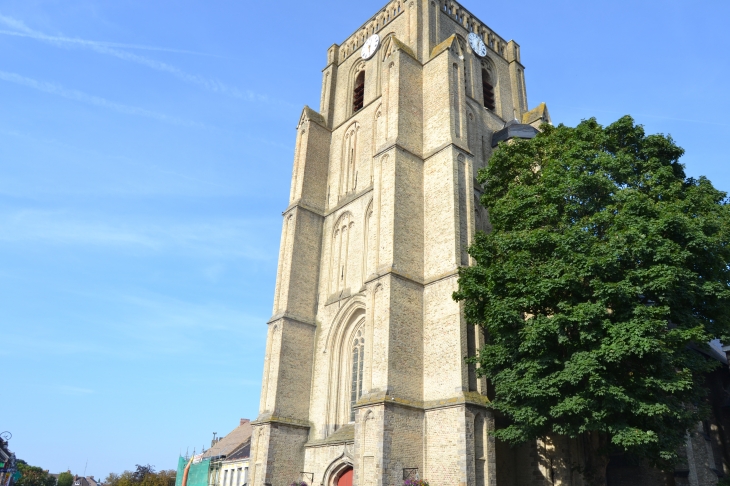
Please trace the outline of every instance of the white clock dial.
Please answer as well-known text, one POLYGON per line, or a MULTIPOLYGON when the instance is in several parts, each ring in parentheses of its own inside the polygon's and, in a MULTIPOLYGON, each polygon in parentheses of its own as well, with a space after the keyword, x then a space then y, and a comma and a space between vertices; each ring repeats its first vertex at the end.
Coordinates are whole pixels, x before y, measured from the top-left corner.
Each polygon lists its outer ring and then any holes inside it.
POLYGON ((368 38, 363 46, 361 53, 362 59, 366 60, 372 57, 377 50, 379 46, 380 40, 378 35, 375 34, 368 38))
POLYGON ((470 33, 468 37, 469 43, 472 49, 477 55, 481 57, 485 57, 487 53, 487 48, 483 40, 475 33, 470 33))

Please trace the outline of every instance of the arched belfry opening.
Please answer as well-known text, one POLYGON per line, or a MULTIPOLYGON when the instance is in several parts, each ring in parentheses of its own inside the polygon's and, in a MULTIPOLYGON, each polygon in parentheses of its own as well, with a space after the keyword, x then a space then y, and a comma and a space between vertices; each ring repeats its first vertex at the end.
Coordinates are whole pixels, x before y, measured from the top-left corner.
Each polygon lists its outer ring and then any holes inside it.
POLYGON ((489 72, 485 67, 482 67, 482 83, 484 103, 484 107, 492 111, 496 109, 494 89, 493 81, 489 72))
POLYGON ((353 95, 353 114, 363 108, 364 104, 365 77, 365 71, 363 70, 357 74, 355 81, 353 95))

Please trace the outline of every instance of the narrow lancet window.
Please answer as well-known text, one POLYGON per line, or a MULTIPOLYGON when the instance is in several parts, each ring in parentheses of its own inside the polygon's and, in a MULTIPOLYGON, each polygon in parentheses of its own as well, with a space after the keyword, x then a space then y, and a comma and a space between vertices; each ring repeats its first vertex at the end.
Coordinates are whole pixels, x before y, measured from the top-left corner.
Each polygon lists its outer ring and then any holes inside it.
POLYGON ((352 352, 352 367, 350 421, 355 422, 355 411, 354 407, 357 401, 362 395, 363 370, 364 366, 364 339, 362 329, 357 332, 355 339, 354 337, 352 352))
POLYGON ((484 107, 490 110, 494 111, 496 107, 495 102, 494 88, 492 82, 489 72, 483 68, 482 71, 482 82, 484 103, 484 107))
POLYGON ((360 71, 357 76, 355 82, 353 96, 353 114, 363 108, 364 104, 365 75, 365 71, 360 71))

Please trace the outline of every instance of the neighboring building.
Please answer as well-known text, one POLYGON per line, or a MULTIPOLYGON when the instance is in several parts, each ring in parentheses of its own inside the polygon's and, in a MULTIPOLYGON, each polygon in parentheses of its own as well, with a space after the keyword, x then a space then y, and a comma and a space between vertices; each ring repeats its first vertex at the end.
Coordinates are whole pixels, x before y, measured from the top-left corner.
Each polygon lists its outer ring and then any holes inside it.
POLYGON ((0 470, 4 469, 10 462, 12 455, 8 448, 7 442, 0 439, 0 470))
MULTIPOLYGON (((534 137, 540 125, 551 121, 544 103, 529 111, 519 44, 506 41, 459 4, 450 0, 392 0, 342 43, 327 49, 319 113, 305 106, 298 124, 290 198, 284 216, 273 315, 269 321, 259 417, 255 420, 251 450, 251 486, 285 486, 298 479, 320 486, 399 486, 405 477, 425 477, 435 486, 514 486, 579 485, 583 482, 570 465, 583 459, 577 441, 538 441, 513 449, 488 435, 496 426, 493 414, 487 407, 487 384, 463 358, 483 345, 482 330, 467 326, 459 303, 453 302, 460 267, 471 264, 467 249, 476 231, 490 228, 486 212, 478 202, 482 190, 474 176, 485 165, 499 141, 534 137)), ((712 484, 711 448, 694 437, 688 446, 687 485, 712 484)), ((618 484, 663 485, 674 478, 618 461, 611 471, 618 484)))
POLYGON ((74 476, 73 486, 99 486, 100 483, 95 480, 94 476, 85 476, 87 477, 74 476))
POLYGON ((250 447, 250 435, 249 440, 227 456, 220 464, 220 481, 216 486, 243 486, 248 484, 250 447))
POLYGON ((8 445, 8 441, 0 438, 0 486, 10 486, 13 480, 13 477, 17 470, 16 467, 16 459, 15 454, 11 452, 8 445))
POLYGON ((209 486, 241 486, 246 483, 246 475, 248 471, 248 458, 250 450, 252 427, 249 419, 241 419, 239 426, 226 436, 216 440, 209 450, 203 454, 202 459, 210 459, 209 486))
POLYGON ((250 420, 241 418, 239 426, 232 431, 226 436, 213 439, 210 449, 192 457, 180 457, 178 467, 176 479, 176 486, 242 486, 247 483, 248 473, 248 461, 250 450, 252 427, 250 420))

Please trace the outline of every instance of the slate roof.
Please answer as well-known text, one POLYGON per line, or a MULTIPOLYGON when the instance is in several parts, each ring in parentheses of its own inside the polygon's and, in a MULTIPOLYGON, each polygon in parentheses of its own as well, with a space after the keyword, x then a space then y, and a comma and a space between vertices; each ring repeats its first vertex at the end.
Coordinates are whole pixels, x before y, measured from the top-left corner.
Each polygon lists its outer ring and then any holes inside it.
POLYGON ((226 457, 226 461, 235 460, 239 460, 249 458, 250 456, 251 441, 249 437, 249 440, 247 441, 232 452, 226 457))
POLYGON ((529 139, 534 138, 539 133, 538 130, 531 125, 518 123, 517 120, 512 120, 506 124, 504 128, 494 133, 492 137, 492 148, 497 147, 499 142, 506 141, 514 138, 529 139))
POLYGON ((252 433, 252 427, 249 420, 242 420, 240 425, 232 431, 226 436, 221 439, 207 451, 203 454, 203 458, 209 458, 219 456, 227 456, 231 454, 248 441, 249 443, 252 433))
POLYGON ((71 483, 75 486, 98 486, 99 484, 94 478, 93 476, 83 477, 78 476, 80 477, 75 477, 73 483, 71 483))
POLYGON ((525 124, 531 125, 537 123, 538 125, 542 123, 551 123, 551 119, 545 103, 543 102, 535 108, 523 114, 521 122, 525 124))

